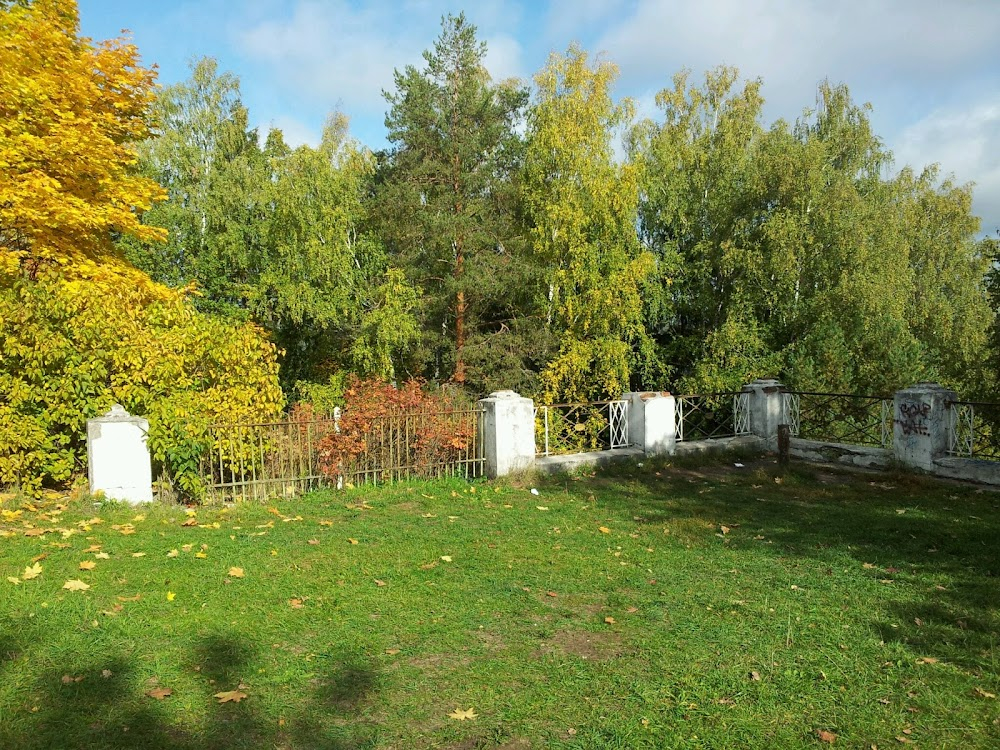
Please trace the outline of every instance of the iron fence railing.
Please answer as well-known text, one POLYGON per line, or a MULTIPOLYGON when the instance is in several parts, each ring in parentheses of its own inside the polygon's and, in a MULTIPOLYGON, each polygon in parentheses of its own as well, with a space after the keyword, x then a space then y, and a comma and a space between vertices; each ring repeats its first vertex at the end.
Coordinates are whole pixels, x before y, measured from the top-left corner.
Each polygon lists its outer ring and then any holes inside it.
MULTIPOLYGON (((459 477, 469 479, 482 477, 485 471, 482 408, 440 412, 403 413, 375 418, 368 426, 361 445, 356 441, 340 454, 336 474, 342 482, 378 484, 416 478, 459 477)), ((348 434, 344 435, 345 442, 352 437, 348 434)))
POLYGON ((341 428, 341 419, 245 424, 217 425, 210 428, 207 442, 212 446, 201 457, 201 474, 208 498, 239 501, 262 501, 295 495, 325 486, 343 487, 347 484, 386 483, 410 478, 456 476, 475 478, 484 475, 485 462, 483 450, 481 408, 443 412, 403 413, 373 418, 359 428, 341 428))
POLYGON ((688 441, 728 437, 750 434, 751 430, 750 417, 750 392, 737 392, 735 393, 691 394, 676 397, 675 416, 676 421, 675 432, 677 441, 688 441))
POLYGON ((628 400, 615 400, 568 404, 541 405, 535 408, 536 454, 545 456, 624 448, 629 446, 628 421, 628 400))
POLYGON ((222 500, 259 501, 298 494, 329 484, 329 479, 320 469, 318 450, 321 441, 337 427, 334 419, 248 424, 213 425, 209 430, 208 441, 211 447, 201 457, 201 474, 209 497, 222 500))
POLYGON ((797 391, 782 394, 782 421, 789 425, 791 435, 804 439, 829 442, 887 448, 891 448, 893 443, 893 399, 886 397, 797 391))
POLYGON ((949 435, 948 454, 962 457, 996 461, 1000 461, 1000 403, 988 402, 954 401, 948 403, 949 435))

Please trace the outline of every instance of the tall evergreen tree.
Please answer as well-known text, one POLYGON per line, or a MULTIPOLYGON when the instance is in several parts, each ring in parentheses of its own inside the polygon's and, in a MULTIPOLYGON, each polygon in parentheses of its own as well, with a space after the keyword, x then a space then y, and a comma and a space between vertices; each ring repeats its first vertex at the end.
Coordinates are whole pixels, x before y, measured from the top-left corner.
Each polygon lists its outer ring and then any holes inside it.
POLYGON ((476 28, 461 15, 443 18, 441 36, 424 55, 424 68, 409 66, 395 74, 395 91, 384 93, 390 108, 386 120, 391 148, 384 156, 377 187, 377 222, 388 251, 402 263, 411 282, 421 288, 422 341, 412 354, 409 372, 482 390, 502 383, 508 387, 525 387, 534 366, 528 352, 545 348, 522 344, 533 333, 520 321, 537 287, 537 276, 526 267, 522 250, 524 241, 513 178, 520 166, 523 145, 516 131, 528 94, 518 82, 493 83, 483 64, 486 48, 476 37, 476 28))

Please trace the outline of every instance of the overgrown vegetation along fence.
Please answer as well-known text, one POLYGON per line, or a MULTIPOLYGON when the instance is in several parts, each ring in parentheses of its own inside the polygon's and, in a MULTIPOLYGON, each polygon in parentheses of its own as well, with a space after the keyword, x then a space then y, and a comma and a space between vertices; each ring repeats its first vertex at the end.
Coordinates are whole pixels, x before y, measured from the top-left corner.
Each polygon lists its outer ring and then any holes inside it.
POLYGON ((614 400, 567 404, 542 405, 535 408, 536 454, 542 456, 567 454, 624 448, 629 446, 628 423, 628 401, 614 400))
POLYGON ((894 403, 892 397, 794 391, 783 394, 782 421, 790 426, 790 434, 801 439, 886 448, 891 448, 893 444, 893 419, 894 403))
POLYGON ((215 425, 208 434, 212 447, 202 455, 201 474, 208 498, 237 501, 260 501, 295 495, 324 486, 346 486, 363 483, 378 484, 419 477, 424 478, 451 476, 474 478, 484 474, 483 443, 481 433, 481 409, 476 408, 441 412, 408 412, 375 417, 359 428, 340 430, 340 420, 329 419, 251 424, 215 425))
POLYGON ((750 394, 745 392, 733 393, 693 394, 677 396, 675 409, 676 427, 676 440, 681 441, 692 441, 745 435, 750 433, 750 394))
POLYGON ((949 402, 949 454, 961 457, 1000 461, 1000 403, 963 401, 949 402))

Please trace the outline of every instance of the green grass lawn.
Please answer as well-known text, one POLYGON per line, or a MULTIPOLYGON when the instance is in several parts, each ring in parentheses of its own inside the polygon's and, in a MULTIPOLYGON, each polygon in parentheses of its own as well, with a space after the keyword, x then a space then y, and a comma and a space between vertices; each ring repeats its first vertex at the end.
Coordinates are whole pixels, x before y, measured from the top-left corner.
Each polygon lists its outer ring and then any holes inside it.
POLYGON ((631 464, 591 477, 559 477, 526 484, 441 482, 318 494, 268 506, 131 508, 52 498, 32 506, 11 498, 3 502, 0 530, 0 748, 508 748, 781 748, 836 747, 1000 748, 1000 673, 997 662, 1000 496, 988 490, 885 474, 850 474, 799 465, 783 476, 770 460, 746 460, 740 469, 729 460, 699 465, 631 464), (82 581, 87 590, 64 590, 66 581, 82 581), (470 709, 476 717, 459 720, 448 715, 470 709), (41 573, 25 581, 25 569, 37 564, 41 573))

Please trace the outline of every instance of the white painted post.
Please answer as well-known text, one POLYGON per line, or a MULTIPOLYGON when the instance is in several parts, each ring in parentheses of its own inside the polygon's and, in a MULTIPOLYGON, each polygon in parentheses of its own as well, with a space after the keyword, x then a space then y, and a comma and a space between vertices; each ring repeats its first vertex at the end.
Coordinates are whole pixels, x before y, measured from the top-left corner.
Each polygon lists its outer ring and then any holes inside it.
POLYGON ((674 453, 676 442, 676 404, 674 396, 667 392, 631 392, 625 394, 622 399, 628 401, 629 438, 631 444, 642 448, 647 455, 662 455, 674 453))
POLYGON ((535 459, 535 433, 533 401, 509 390, 495 392, 478 402, 482 408, 484 451, 487 477, 493 478, 531 467, 535 459))
POLYGON ((135 504, 152 501, 152 475, 150 455, 146 443, 149 424, 147 419, 130 415, 121 405, 115 404, 107 413, 87 421, 87 445, 89 484, 91 493, 103 492, 107 498, 122 500, 135 504))
POLYGON ((895 458, 902 465, 927 471, 934 470, 934 460, 947 454, 948 447, 948 433, 949 427, 947 402, 957 400, 956 392, 935 383, 921 383, 894 393, 894 426, 893 442, 895 458))
POLYGON ((783 386, 778 380, 771 378, 759 378, 743 386, 742 391, 750 393, 750 429, 753 434, 764 439, 767 450, 778 450, 778 425, 782 423, 783 418, 782 409, 782 396, 783 386))

